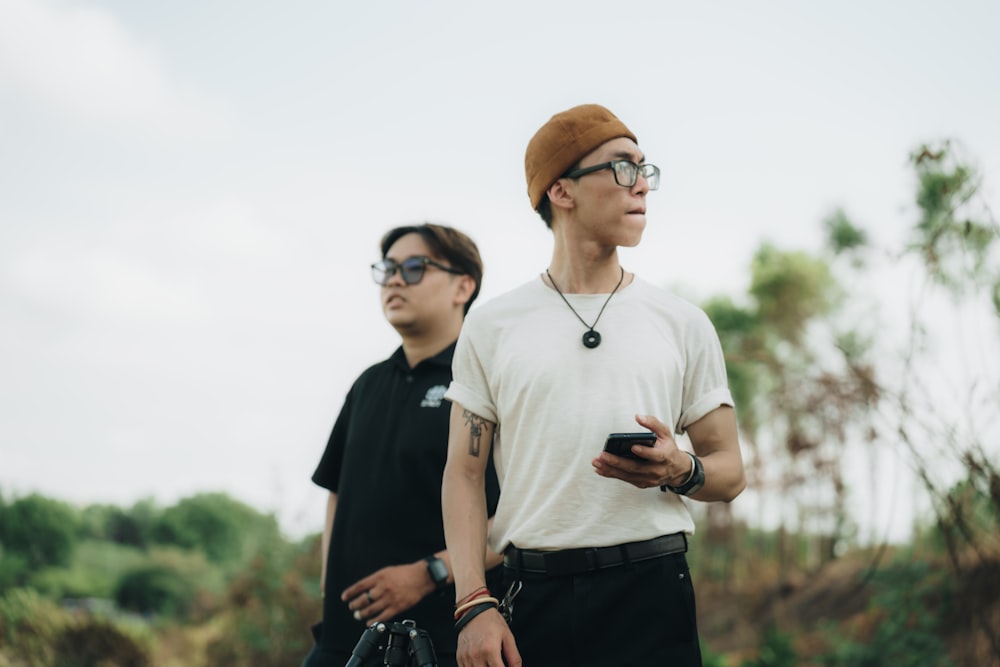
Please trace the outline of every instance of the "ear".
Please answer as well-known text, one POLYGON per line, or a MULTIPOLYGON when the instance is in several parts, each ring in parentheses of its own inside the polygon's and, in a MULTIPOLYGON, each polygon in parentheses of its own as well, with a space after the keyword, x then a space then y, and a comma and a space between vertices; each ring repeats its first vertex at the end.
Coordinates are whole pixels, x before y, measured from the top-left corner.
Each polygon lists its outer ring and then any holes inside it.
POLYGON ((572 191, 572 181, 564 178, 559 178, 548 188, 547 193, 552 207, 565 210, 569 210, 575 207, 575 202, 572 191))
POLYGON ((469 300, 475 291, 476 285, 474 279, 466 274, 456 276, 457 288, 455 292, 454 301, 455 305, 464 306, 469 300))

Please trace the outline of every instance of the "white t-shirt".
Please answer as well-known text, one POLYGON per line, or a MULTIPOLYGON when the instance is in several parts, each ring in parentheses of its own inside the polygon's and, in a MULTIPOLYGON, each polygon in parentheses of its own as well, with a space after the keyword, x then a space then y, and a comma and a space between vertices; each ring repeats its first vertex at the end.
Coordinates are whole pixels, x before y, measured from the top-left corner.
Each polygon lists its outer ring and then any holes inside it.
MULTIPOLYGON (((445 397, 497 425, 492 453, 502 491, 488 544, 499 553, 509 544, 528 549, 557 549, 604 546, 637 541, 677 532, 694 533, 693 520, 679 496, 598 476, 590 461, 601 452, 607 433, 644 431, 634 420, 634 414, 651 414, 680 432, 720 405, 733 405, 718 335, 705 313, 694 305, 637 278, 613 295, 595 328, 603 337, 599 347, 585 348, 581 337, 587 330, 553 289, 536 279, 472 310, 467 316, 453 358, 453 380, 445 397)), ((592 324, 609 295, 565 295, 587 324, 592 324)))

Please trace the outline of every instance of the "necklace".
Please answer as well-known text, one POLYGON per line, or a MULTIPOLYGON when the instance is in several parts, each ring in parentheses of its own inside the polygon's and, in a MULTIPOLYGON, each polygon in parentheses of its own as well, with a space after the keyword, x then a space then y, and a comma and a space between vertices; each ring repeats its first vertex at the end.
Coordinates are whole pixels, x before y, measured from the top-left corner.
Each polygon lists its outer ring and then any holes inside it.
POLYGON ((621 276, 616 286, 603 304, 593 325, 588 325, 569 302, 557 286, 548 269, 546 269, 546 273, 552 285, 562 299, 581 323, 589 329, 583 334, 582 339, 583 345, 588 348, 593 349, 600 345, 601 341, 601 334, 594 329, 609 302, 622 284, 624 277, 624 270, 620 266, 621 276))

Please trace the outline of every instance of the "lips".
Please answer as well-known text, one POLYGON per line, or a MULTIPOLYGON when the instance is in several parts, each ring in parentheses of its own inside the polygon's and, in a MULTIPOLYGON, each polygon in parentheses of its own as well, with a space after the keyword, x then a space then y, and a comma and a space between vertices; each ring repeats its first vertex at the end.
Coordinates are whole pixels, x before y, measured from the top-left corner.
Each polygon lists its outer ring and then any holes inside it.
POLYGON ((405 299, 399 294, 394 293, 387 296, 384 300, 384 307, 390 307, 396 305, 400 305, 405 303, 405 299))

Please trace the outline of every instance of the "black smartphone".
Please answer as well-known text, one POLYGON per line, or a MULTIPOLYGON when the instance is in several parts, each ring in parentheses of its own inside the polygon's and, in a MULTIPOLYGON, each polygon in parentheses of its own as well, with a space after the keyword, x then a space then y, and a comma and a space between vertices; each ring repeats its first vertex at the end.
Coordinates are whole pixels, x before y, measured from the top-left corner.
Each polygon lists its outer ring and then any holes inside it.
POLYGON ((656 434, 649 432, 638 432, 636 433, 613 433, 609 434, 604 446, 604 451, 623 457, 641 461, 646 460, 634 454, 631 450, 632 445, 639 445, 651 447, 655 444, 656 438, 656 434))

